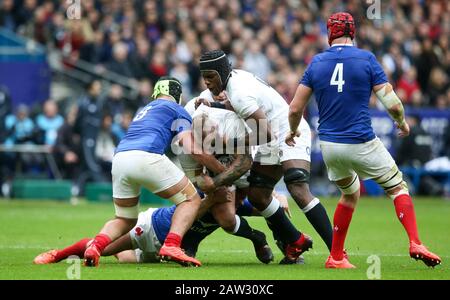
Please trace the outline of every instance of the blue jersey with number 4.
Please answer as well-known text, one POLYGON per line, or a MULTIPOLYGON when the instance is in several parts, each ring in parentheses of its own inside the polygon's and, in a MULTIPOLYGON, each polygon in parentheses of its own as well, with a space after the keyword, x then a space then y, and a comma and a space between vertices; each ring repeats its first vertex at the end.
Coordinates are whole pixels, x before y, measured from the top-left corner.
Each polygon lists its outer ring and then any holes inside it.
POLYGON ((319 112, 319 140, 340 143, 357 144, 372 140, 375 136, 371 124, 371 120, 369 112, 369 102, 373 86, 387 82, 386 76, 382 68, 372 53, 349 45, 334 45, 324 52, 314 56, 313 60, 307 68, 300 83, 313 89, 319 112))
POLYGON ((186 130, 190 130, 192 123, 192 119, 184 108, 176 103, 166 100, 154 100, 138 112, 130 125, 126 134, 117 147, 116 152, 135 150, 139 150, 159 154, 164 154, 175 136, 179 133, 186 130))

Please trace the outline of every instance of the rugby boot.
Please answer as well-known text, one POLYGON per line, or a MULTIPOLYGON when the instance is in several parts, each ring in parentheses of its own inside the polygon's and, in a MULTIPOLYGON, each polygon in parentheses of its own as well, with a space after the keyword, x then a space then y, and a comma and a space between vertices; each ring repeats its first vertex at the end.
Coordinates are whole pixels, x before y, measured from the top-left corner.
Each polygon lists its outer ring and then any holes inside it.
POLYGON ((173 246, 169 246, 163 245, 159 251, 159 255, 161 259, 161 261, 173 261, 183 266, 193 266, 197 267, 201 266, 201 262, 196 259, 185 254, 183 250, 181 248, 173 246))
POLYGON ((47 264, 56 263, 58 262, 56 258, 56 256, 58 252, 58 250, 54 249, 40 254, 34 258, 33 263, 36 264, 47 264))
POLYGON ((427 266, 434 267, 437 265, 441 264, 441 260, 440 257, 435 254, 431 252, 422 244, 418 244, 414 242, 410 242, 410 247, 409 251, 410 253, 410 257, 415 259, 416 260, 420 260, 424 262, 427 266))
POLYGON ((347 257, 344 256, 342 260, 336 260, 330 255, 327 260, 325 264, 325 268, 332 269, 348 269, 357 268, 349 262, 347 257))
POLYGON ((99 265, 99 261, 101 256, 101 254, 97 247, 95 245, 91 244, 91 245, 87 247, 86 251, 84 253, 84 265, 90 267, 96 267, 99 265))

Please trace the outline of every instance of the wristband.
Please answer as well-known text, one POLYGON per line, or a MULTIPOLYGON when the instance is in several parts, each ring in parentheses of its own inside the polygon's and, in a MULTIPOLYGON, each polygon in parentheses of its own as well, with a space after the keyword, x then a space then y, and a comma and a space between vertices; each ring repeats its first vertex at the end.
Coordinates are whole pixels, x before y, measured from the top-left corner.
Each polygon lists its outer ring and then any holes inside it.
POLYGON ((226 109, 225 105, 219 102, 210 102, 210 106, 214 108, 225 109, 226 109))

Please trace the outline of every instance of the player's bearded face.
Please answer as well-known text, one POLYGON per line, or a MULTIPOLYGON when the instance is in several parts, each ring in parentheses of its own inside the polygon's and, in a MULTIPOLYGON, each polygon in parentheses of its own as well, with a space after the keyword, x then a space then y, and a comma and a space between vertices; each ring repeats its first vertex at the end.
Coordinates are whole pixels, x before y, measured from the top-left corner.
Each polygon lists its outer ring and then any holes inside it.
POLYGON ((222 91, 222 85, 221 80, 219 76, 216 72, 210 71, 203 71, 202 74, 205 84, 209 90, 210 90, 213 95, 218 96, 222 91))

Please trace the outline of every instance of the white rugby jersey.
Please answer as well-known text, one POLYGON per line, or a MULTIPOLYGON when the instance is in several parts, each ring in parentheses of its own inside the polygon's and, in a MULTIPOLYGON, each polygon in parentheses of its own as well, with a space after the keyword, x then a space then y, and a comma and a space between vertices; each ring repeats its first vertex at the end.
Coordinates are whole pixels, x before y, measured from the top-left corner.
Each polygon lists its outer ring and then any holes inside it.
POLYGON ((272 127, 272 130, 279 142, 284 141, 285 136, 289 130, 288 114, 289 110, 289 106, 281 95, 274 89, 262 80, 250 73, 246 71, 235 69, 232 72, 226 87, 226 92, 229 100, 236 113, 242 118, 246 119, 258 109, 260 108, 265 112, 266 116, 272 127))

